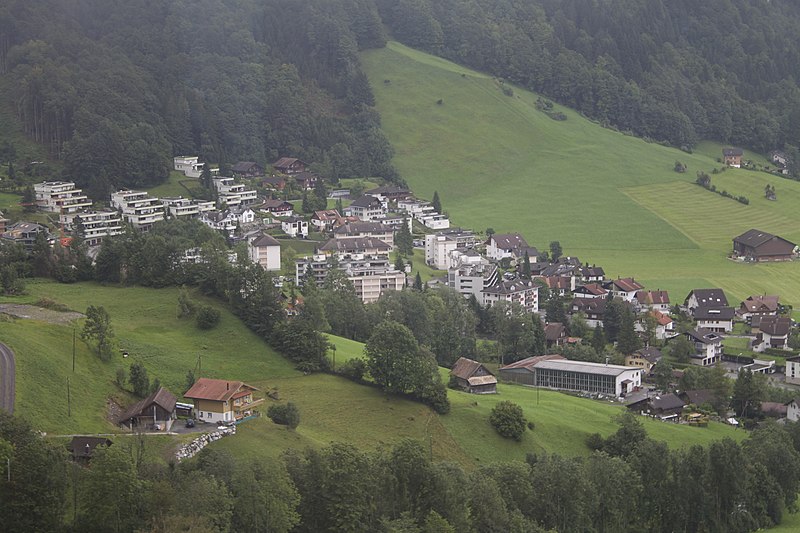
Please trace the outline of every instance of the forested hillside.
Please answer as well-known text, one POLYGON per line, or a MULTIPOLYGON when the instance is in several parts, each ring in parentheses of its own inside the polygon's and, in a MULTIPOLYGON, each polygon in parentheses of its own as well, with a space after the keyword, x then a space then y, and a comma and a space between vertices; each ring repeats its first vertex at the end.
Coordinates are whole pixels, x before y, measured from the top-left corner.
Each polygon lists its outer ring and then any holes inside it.
POLYGON ((94 198, 103 198, 112 186, 146 187, 166 179, 173 154, 197 154, 224 167, 239 160, 254 160, 264 165, 280 156, 296 156, 317 163, 326 175, 393 176, 390 147, 380 131, 379 118, 371 109, 372 95, 356 55, 361 48, 384 46, 383 28, 372 0, 302 1, 293 0, 177 1, 119 0, 11 0, 0 5, 0 75, 9 81, 5 105, 13 107, 27 135, 46 146, 54 157, 63 160, 65 176, 88 188, 94 198))
POLYGON ((788 144, 796 145, 800 139, 800 90, 795 83, 800 62, 800 4, 789 0, 556 0, 377 0, 383 18, 399 41, 531 88, 608 125, 678 146, 690 146, 699 139, 712 139, 753 148, 763 152, 788 144))

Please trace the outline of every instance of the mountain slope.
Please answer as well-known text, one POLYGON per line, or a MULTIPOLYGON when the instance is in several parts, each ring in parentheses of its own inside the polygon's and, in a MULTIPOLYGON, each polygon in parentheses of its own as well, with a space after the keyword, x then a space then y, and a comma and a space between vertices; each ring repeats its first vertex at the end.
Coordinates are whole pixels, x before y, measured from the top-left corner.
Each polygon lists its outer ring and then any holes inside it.
POLYGON ((455 224, 479 230, 518 231, 542 250, 550 241, 559 239, 566 253, 605 267, 609 275, 636 276, 650 287, 672 290, 675 302, 697 285, 718 284, 729 289, 734 297, 745 297, 752 292, 777 292, 787 301, 800 303, 800 286, 794 278, 800 275, 800 264, 742 265, 726 260, 731 238, 753 226, 793 239, 800 239, 800 217, 791 208, 800 197, 800 184, 764 173, 731 169, 711 177, 716 187, 751 198, 747 207, 689 184, 697 171, 711 172, 722 165, 709 156, 709 144, 704 144, 704 153, 689 154, 600 127, 571 110, 555 105, 568 119, 557 122, 536 108, 536 95, 514 87, 512 96, 507 96, 500 81, 390 41, 385 49, 365 51, 361 59, 372 84, 385 133, 395 148, 394 164, 417 194, 430 198, 436 189, 455 224), (716 224, 712 235, 699 241, 683 222, 694 218, 705 236, 704 221, 709 215, 716 224), (766 183, 774 184, 782 193, 777 203, 763 199, 763 188, 766 183), (672 170, 677 159, 689 166, 685 175, 672 170), (678 202, 661 205, 660 199, 677 193, 678 202), (680 209, 689 199, 698 203, 693 210, 680 209))

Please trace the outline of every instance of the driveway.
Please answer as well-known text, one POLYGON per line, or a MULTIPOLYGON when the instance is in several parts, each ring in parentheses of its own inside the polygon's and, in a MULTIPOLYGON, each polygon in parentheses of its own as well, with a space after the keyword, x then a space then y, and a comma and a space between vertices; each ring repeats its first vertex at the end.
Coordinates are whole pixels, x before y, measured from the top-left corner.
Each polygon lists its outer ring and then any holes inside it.
POLYGON ((0 342, 0 409, 6 410, 9 414, 13 414, 15 397, 15 364, 14 353, 4 344, 0 342))

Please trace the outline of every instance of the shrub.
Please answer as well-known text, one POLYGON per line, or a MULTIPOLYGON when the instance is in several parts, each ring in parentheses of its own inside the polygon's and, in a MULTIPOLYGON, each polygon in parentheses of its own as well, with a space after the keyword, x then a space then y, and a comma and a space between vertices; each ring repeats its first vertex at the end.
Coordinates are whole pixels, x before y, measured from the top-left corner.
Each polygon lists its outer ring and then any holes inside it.
POLYGON ((597 451, 602 450, 605 444, 605 441, 602 436, 598 433, 594 433, 589 435, 586 439, 586 445, 593 451, 597 451))
POLYGON ((197 327, 204 330, 208 330, 214 328, 219 323, 221 315, 219 311, 213 307, 208 305, 205 305, 200 307, 197 312, 196 321, 197 327))
POLYGON ((295 429, 300 424, 300 415, 299 410, 296 405, 291 402, 284 404, 279 404, 273 405, 268 408, 267 415, 274 423, 281 425, 285 425, 291 429, 295 429))
POLYGON ((523 414, 522 408, 517 404, 510 401, 502 401, 495 406, 492 410, 489 420, 491 424, 500 435, 506 438, 512 438, 520 442, 526 429, 527 422, 523 414))
POLYGON ((362 381, 367 369, 366 361, 360 358, 356 358, 347 361, 341 365, 338 371, 341 375, 351 380, 358 382, 362 381))
POLYGON ((512 97, 514 94, 513 88, 505 86, 502 89, 503 94, 507 96, 512 97))
POLYGON ((124 386, 127 381, 127 373, 124 367, 119 367, 116 372, 116 378, 115 382, 120 388, 124 387, 124 386))
POLYGON ((419 393, 419 398, 433 409, 437 414, 445 414, 449 413, 451 407, 447 394, 447 390, 442 381, 434 381, 433 382, 426 384, 419 393))

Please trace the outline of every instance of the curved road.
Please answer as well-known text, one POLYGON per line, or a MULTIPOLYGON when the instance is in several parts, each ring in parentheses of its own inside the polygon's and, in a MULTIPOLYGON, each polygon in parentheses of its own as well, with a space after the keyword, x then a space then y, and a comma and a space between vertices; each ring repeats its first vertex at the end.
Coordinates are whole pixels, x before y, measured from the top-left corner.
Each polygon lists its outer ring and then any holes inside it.
POLYGON ((9 414, 13 414, 15 397, 15 361, 13 351, 4 344, 0 342, 0 409, 6 410, 9 414))

